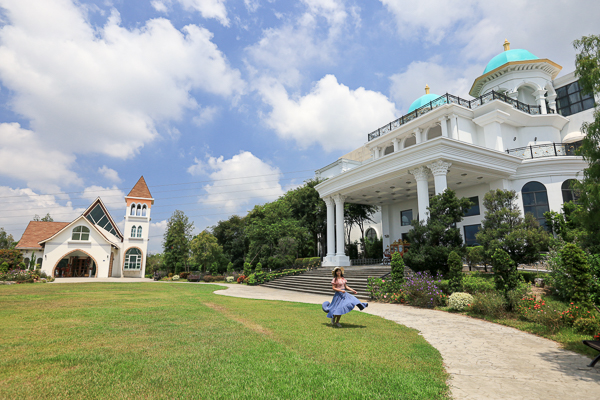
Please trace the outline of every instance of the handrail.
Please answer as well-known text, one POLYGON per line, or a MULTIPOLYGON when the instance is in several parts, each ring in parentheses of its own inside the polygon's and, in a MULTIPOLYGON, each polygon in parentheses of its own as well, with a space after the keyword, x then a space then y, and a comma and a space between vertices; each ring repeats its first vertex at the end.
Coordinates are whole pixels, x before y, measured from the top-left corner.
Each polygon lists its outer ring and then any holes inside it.
MULTIPOLYGON (((474 109, 493 100, 500 100, 513 106, 514 108, 532 115, 541 115, 541 106, 535 106, 526 104, 495 91, 490 91, 472 100, 467 100, 447 93, 435 99, 421 107, 399 118, 368 134, 368 142, 391 131, 445 104, 456 104, 470 109, 474 109)), ((552 114, 556 112, 547 106, 547 113, 552 114)))
POLYGON ((562 156, 577 156, 577 150, 581 147, 582 141, 576 141, 578 142, 566 143, 553 143, 534 145, 511 149, 507 149, 505 153, 527 159, 541 158, 545 157, 562 156))

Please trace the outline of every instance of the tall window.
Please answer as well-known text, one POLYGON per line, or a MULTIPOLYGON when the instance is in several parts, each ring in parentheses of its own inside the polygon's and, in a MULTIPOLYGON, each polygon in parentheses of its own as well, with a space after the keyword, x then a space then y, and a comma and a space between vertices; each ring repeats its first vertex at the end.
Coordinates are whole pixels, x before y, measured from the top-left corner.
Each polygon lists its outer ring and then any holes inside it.
POLYGON ((401 211, 401 226, 410 226, 413 218, 412 209, 410 210, 401 211))
POLYGON ((469 198, 472 204, 471 206, 464 215, 465 217, 469 216, 480 215, 480 210, 478 196, 474 196, 469 198))
POLYGON ((85 241, 89 240, 90 231, 88 227, 82 226, 78 226, 73 229, 72 234, 72 240, 85 240, 85 241))
POLYGON ((465 245, 468 246, 475 246, 479 245, 476 240, 476 235, 481 228, 481 224, 476 224, 474 225, 470 225, 464 226, 465 245))
POLYGON ((130 215, 134 216, 135 215, 136 205, 134 204, 131 205, 130 215))
POLYGON ((142 210, 142 216, 146 216, 147 214, 147 206, 145 205, 143 205, 142 210))
POLYGON ((593 108, 595 106, 594 97, 588 94, 583 95, 580 87, 577 81, 556 89, 558 111, 561 115, 566 116, 578 113, 585 110, 593 108))
POLYGON ((132 226, 131 231, 131 237, 136 237, 136 226, 132 226))
POLYGON ((142 255, 140 249, 132 248, 126 251, 125 258, 124 270, 141 270, 141 261, 142 255))
POLYGON ((372 241, 376 240, 377 238, 377 233, 374 228, 370 228, 366 230, 365 237, 372 241))
POLYGON ((570 201, 577 202, 579 198, 579 193, 573 188, 573 184, 578 181, 574 179, 569 179, 565 181, 564 181, 561 187, 563 200, 563 203, 566 203, 570 201))
POLYGON ((137 237, 140 238, 142 237, 142 228, 140 225, 137 229, 137 237))
POLYGON ((522 191, 522 195, 524 207, 524 212, 533 214, 540 224, 540 225, 545 227, 545 219, 543 215, 545 212, 549 211, 549 206, 547 192, 545 187, 541 182, 532 181, 523 186, 522 191))
POLYGON ((141 205, 138 204, 137 207, 136 215, 139 216, 141 216, 141 205))

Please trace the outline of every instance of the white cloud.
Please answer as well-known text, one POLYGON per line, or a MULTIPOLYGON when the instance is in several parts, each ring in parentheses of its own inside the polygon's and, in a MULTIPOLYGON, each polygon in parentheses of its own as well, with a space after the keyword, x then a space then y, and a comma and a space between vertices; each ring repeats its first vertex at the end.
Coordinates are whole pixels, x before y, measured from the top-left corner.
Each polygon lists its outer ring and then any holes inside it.
POLYGON ((124 201, 125 193, 114 185, 111 187, 104 187, 96 185, 93 185, 85 188, 81 196, 91 202, 95 200, 96 198, 101 197, 106 206, 111 209, 116 209, 123 208, 125 211, 125 203, 124 201))
POLYGON ((244 0, 244 4, 248 12, 257 12, 255 11, 259 8, 260 4, 258 0, 244 0))
POLYGON ((207 156, 206 161, 195 159, 195 164, 188 168, 188 173, 195 176, 200 175, 207 175, 214 182, 203 187, 207 194, 201 198, 200 202, 212 206, 219 205, 226 212, 235 212, 240 210, 242 206, 249 204, 256 204, 262 201, 272 201, 285 193, 279 181, 283 176, 279 168, 270 165, 246 150, 230 158, 225 160, 223 156, 217 157, 207 156))
POLYGON ((227 17, 227 11, 225 5, 226 0, 152 0, 151 4, 154 9, 159 12, 166 13, 170 10, 171 6, 175 2, 179 3, 185 11, 196 11, 200 13, 204 19, 216 19, 223 25, 228 27, 230 23, 227 17))
POLYGON ((21 128, 18 123, 0 123, 0 175, 25 181, 29 187, 40 190, 47 193, 60 191, 58 185, 82 184, 81 179, 70 169, 76 158, 57 149, 53 146, 44 144, 41 137, 32 131, 21 128))
POLYGON ((127 29, 121 26, 118 13, 114 10, 104 26, 95 28, 89 23, 84 9, 66 0, 28 0, 18 1, 0 0, 0 7, 5 8, 6 22, 0 29, 0 81, 14 93, 11 103, 13 110, 31 121, 32 130, 39 134, 38 140, 60 148, 67 153, 98 153, 121 158, 131 157, 158 135, 156 125, 179 119, 187 109, 194 109, 198 107, 189 91, 199 90, 226 97, 236 97, 242 92, 244 85, 239 71, 230 67, 225 57, 212 41, 212 32, 195 25, 187 25, 179 32, 166 18, 151 19, 139 28, 127 29))
POLYGON ((83 212, 86 208, 73 208, 71 201, 62 206, 57 200, 57 197, 52 195, 41 195, 28 188, 20 189, 21 188, 14 189, 4 186, 0 186, 0 227, 4 227, 7 232, 12 234, 15 240, 19 240, 27 225, 36 214, 42 217, 49 213, 55 221, 70 222, 83 212))
POLYGON ((148 253, 154 254, 163 252, 162 239, 166 230, 168 220, 164 220, 157 222, 151 222, 150 225, 149 232, 148 253))
POLYGON ((264 102, 271 106, 272 110, 265 118, 266 123, 282 138, 295 140, 302 149, 317 143, 326 151, 354 149, 366 141, 367 134, 379 127, 395 119, 395 105, 383 94, 361 88, 353 90, 338 82, 334 75, 327 75, 316 83, 310 92, 304 96, 291 99, 283 86, 275 81, 263 80, 259 86, 259 90, 264 102))
POLYGON ((98 169, 98 172, 104 176, 107 180, 118 183, 122 182, 122 180, 119 176, 117 171, 113 169, 109 168, 105 165, 98 169))
POLYGON ((201 126, 207 123, 212 121, 218 112, 218 108, 214 106, 208 106, 200 109, 199 114, 192 118, 192 122, 197 126, 201 126))
POLYGON ((432 93, 442 95, 448 93, 467 99, 472 97, 468 95, 472 82, 472 77, 478 75, 481 68, 480 64, 465 69, 461 69, 439 64, 434 60, 429 61, 416 61, 411 63, 405 71, 395 74, 390 77, 391 83, 390 94, 404 115, 407 112, 410 105, 416 99, 425 94, 424 88, 426 84, 430 87, 432 93))

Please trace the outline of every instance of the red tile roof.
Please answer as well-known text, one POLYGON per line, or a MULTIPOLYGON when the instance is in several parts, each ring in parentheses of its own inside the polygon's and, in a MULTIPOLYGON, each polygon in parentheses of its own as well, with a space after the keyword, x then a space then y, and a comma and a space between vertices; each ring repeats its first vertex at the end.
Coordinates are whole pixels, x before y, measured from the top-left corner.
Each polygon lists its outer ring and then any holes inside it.
POLYGON ((16 248, 43 248, 37 243, 52 236, 69 224, 68 222, 56 222, 34 221, 30 221, 18 244, 17 244, 16 248))
POLYGON ((131 197, 144 198, 151 199, 152 197, 143 176, 142 176, 127 196, 127 197, 131 197))

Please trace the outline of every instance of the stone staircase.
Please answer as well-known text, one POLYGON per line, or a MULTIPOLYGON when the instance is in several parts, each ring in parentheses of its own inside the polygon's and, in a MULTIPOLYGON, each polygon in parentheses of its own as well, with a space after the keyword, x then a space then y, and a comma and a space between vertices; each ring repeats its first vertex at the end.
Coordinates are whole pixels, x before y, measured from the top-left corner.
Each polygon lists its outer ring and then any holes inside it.
MULTIPOLYGON (((330 296, 333 296, 334 292, 331 286, 331 282, 333 278, 331 274, 333 267, 322 267, 296 276, 281 277, 261 285, 261 286, 279 289, 330 296)), ((380 277, 391 272, 390 266, 353 266, 351 267, 344 267, 345 271, 344 276, 348 282, 347 284, 358 292, 356 297, 360 299, 368 300, 369 296, 367 289, 367 277, 380 277)))

